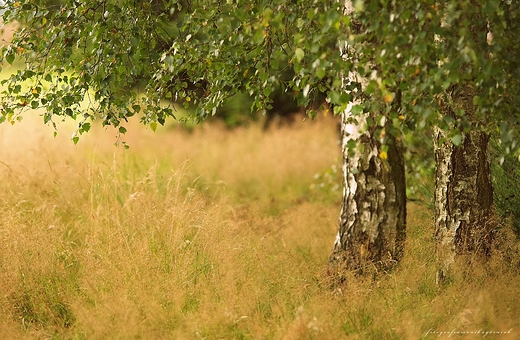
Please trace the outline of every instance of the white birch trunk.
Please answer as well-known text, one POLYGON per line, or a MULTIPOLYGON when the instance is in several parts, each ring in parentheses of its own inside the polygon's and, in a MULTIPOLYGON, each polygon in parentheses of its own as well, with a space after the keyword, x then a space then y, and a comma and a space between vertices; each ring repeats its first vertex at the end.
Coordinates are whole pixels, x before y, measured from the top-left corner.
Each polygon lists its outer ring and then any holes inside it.
MULTIPOLYGON (((339 228, 330 262, 339 269, 354 270, 362 273, 368 269, 386 270, 401 258, 405 234, 406 206, 404 161, 400 144, 393 138, 389 138, 388 160, 380 159, 381 147, 379 136, 375 136, 375 128, 366 126, 367 119, 372 113, 362 113, 354 116, 351 109, 360 102, 352 102, 341 115, 342 150, 343 156, 343 199, 339 222, 339 228), (351 140, 356 141, 356 149, 349 150, 348 145, 351 140)), ((367 83, 357 74, 351 72, 343 79, 345 86, 354 82, 367 83)), ((346 15, 352 13, 353 9, 350 1, 345 1, 346 15)), ((347 45, 342 51, 343 58, 349 58, 347 45)))
MULTIPOLYGON (((447 139, 445 132, 437 130, 434 137, 436 169, 435 202, 435 220, 436 254, 438 263, 437 278, 438 285, 444 282, 450 277, 450 268, 457 257, 464 255, 472 257, 486 258, 490 255, 494 229, 493 216, 493 190, 491 176, 490 160, 488 148, 489 134, 477 131, 462 133, 462 143, 457 147, 447 139)), ((472 102, 473 95, 470 88, 463 88, 453 100, 454 108, 463 107, 468 115, 475 111, 472 102)), ((452 114, 451 108, 447 114, 452 114)))
MULTIPOLYGON (((445 131, 438 129, 434 130, 434 139, 436 170, 435 195, 435 226, 437 269, 436 284, 443 284, 450 278, 454 263, 457 259, 470 260, 475 258, 484 259, 491 255, 491 248, 495 229, 493 199, 493 191, 488 143, 490 138, 489 134, 479 131, 477 126, 480 122, 474 117, 476 110, 473 99, 477 93, 472 86, 465 84, 455 84, 452 89, 450 104, 445 103, 444 114, 452 116, 456 120, 455 112, 462 109, 468 119, 473 120, 474 130, 469 132, 461 132, 461 142, 460 146, 455 146, 448 137, 445 131)), ((485 27, 472 26, 471 31, 475 40, 482 44, 492 44, 493 37, 487 24, 485 27)), ((442 26, 447 27, 446 22, 442 22, 442 26)), ((437 43, 443 43, 438 38, 437 43)))
POLYGON ((388 160, 384 161, 379 157, 381 144, 368 130, 360 134, 359 126, 349 123, 349 112, 345 111, 341 117, 343 141, 343 199, 339 222, 339 229, 336 238, 331 262, 338 264, 343 268, 350 270, 364 271, 369 270, 387 270, 401 258, 405 235, 406 206, 404 170, 404 163, 400 148, 394 140, 388 153, 388 160), (350 154, 346 144, 352 139, 356 140, 358 146, 350 154))

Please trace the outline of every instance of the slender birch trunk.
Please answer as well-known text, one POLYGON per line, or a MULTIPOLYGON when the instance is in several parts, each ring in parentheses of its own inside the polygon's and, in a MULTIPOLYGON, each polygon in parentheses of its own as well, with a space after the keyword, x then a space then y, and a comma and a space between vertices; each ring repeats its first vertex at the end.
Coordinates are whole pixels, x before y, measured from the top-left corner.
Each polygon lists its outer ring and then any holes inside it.
MULTIPOLYGON (((331 263, 338 270, 353 270, 362 273, 368 270, 385 271, 401 258, 405 239, 406 201, 404 161, 401 144, 394 138, 389 136, 387 159, 382 159, 380 137, 375 135, 376 131, 375 127, 367 127, 367 118, 376 114, 367 113, 353 114, 352 109, 357 102, 352 102, 341 115, 342 150, 343 160, 343 199, 339 222, 339 228, 331 257, 331 263), (350 151, 349 146, 350 141, 355 141, 356 147, 350 151)), ((363 84, 366 80, 360 78, 358 74, 349 71, 343 81, 346 86, 355 82, 363 84)), ((345 4, 345 16, 353 12, 352 2, 347 0, 345 4)), ((351 58, 347 45, 342 50, 343 58, 351 58)))
MULTIPOLYGON (((461 133, 462 139, 460 146, 455 146, 447 137, 444 131, 437 130, 434 137, 436 169, 435 202, 435 222, 436 254, 438 263, 437 278, 437 284, 443 283, 450 277, 450 268, 456 257, 464 255, 474 257, 485 258, 490 256, 491 248, 495 226, 494 222, 493 193, 489 152, 488 147, 490 137, 486 133, 476 130, 465 133, 461 133)), ((467 114, 471 115, 475 110, 472 102, 474 95, 471 87, 460 87, 457 95, 453 97, 453 108, 463 108, 467 114)), ((453 114, 451 107, 446 114, 453 114)))

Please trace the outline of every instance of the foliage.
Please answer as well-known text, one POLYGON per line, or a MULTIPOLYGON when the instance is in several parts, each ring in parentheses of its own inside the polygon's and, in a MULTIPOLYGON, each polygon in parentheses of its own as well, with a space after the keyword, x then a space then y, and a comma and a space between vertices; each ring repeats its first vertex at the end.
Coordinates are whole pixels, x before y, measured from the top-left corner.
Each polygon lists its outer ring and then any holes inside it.
POLYGON ((405 135, 414 130, 436 126, 448 131, 453 143, 458 145, 461 141, 460 132, 476 128, 495 132, 499 122, 504 122, 500 127, 504 134, 503 142, 515 147, 515 127, 519 117, 518 111, 519 71, 518 17, 520 13, 516 4, 510 1, 438 1, 428 0, 420 2, 372 1, 355 1, 356 9, 353 20, 361 26, 355 30, 356 34, 349 40, 350 52, 359 58, 357 70, 370 79, 364 93, 379 99, 379 104, 373 99, 367 103, 374 110, 380 107, 405 135), (466 96, 478 108, 454 107, 451 98, 456 95, 466 96), (436 114, 447 110, 445 106, 450 106, 451 114, 436 114), (396 102, 392 109, 384 102, 396 102), (468 87, 474 92, 464 93, 468 87))
POLYGON ((351 1, 353 12, 344 16, 342 3, 330 0, 272 2, 265 0, 208 1, 158 0, 147 2, 104 0, 81 2, 74 0, 49 1, 41 0, 5 1, 4 22, 18 21, 23 23, 23 28, 10 44, 1 48, 1 58, 9 64, 18 59, 25 60, 25 68, 7 80, 0 120, 14 121, 24 109, 45 107, 44 119, 46 123, 68 116, 79 119, 79 134, 90 130, 90 118, 101 118, 104 124, 118 126, 136 113, 154 129, 168 117, 175 117, 174 103, 187 106, 194 105, 197 110, 188 118, 198 122, 214 114, 227 98, 240 91, 252 95, 252 110, 269 108, 272 91, 277 88, 294 95, 300 104, 307 104, 320 92, 325 92, 336 112, 342 112, 355 95, 364 103, 353 111, 354 115, 366 110, 379 114, 367 122, 368 128, 382 129, 385 121, 392 121, 386 132, 397 136, 437 125, 448 132, 455 145, 461 142, 461 132, 469 129, 500 130, 503 143, 511 153, 518 149, 517 136, 520 78, 519 8, 512 0, 465 0, 406 2, 391 0, 351 1), (466 96, 478 108, 452 107, 450 114, 441 114, 454 94, 466 96), (342 87, 341 76, 353 70, 370 81, 363 88, 357 83, 342 87), (338 52, 338 46, 344 51, 345 59, 338 52))
POLYGON ((89 118, 100 117, 107 124, 118 126, 129 117, 140 113, 142 121, 154 129, 169 116, 175 116, 173 102, 198 107, 191 118, 197 122, 215 114, 227 97, 244 90, 253 97, 252 109, 269 107, 270 95, 276 87, 291 91, 305 105, 319 92, 326 92, 329 100, 340 113, 354 96, 362 96, 364 105, 353 113, 362 111, 381 112, 375 121, 369 120, 368 127, 385 126, 380 122, 392 120, 387 132, 397 135, 436 125, 451 132, 449 136, 456 145, 461 141, 460 132, 473 128, 502 131, 502 142, 512 151, 517 150, 515 126, 518 122, 519 60, 518 7, 510 1, 483 0, 403 2, 353 0, 354 11, 348 16, 342 15, 342 6, 336 1, 283 1, 273 4, 268 1, 217 1, 195 2, 168 0, 146 3, 104 0, 85 2, 66 0, 58 2, 25 0, 5 2, 4 22, 16 20, 25 24, 11 44, 2 48, 1 56, 10 64, 18 57, 26 61, 26 67, 8 80, 0 119, 13 121, 24 108, 45 107, 44 122, 53 122, 56 117, 80 117, 79 134, 90 130, 89 118), (457 92, 471 97, 478 111, 455 107, 449 115, 438 115, 444 105, 450 105, 450 95, 457 92), (343 92, 340 76, 351 69, 370 80, 363 89, 356 83, 350 84, 349 95, 343 92), (349 57, 343 59, 337 51, 338 43, 349 57), (474 90, 468 94, 463 93, 465 86, 474 90))
POLYGON ((215 117, 221 119, 228 128, 236 127, 246 125, 251 122, 257 120, 258 116, 256 113, 251 113, 250 110, 253 100, 247 93, 239 92, 224 100, 222 107, 217 110, 215 117))
POLYGON ((421 201, 433 207, 434 197, 435 173, 435 161, 433 151, 434 150, 431 132, 423 131, 425 132, 408 135, 406 142, 408 146, 404 153, 406 166, 407 200, 417 200, 421 201))
POLYGON ((16 20, 24 23, 24 28, 2 52, 3 59, 10 64, 17 58, 25 59, 26 67, 6 81, 8 87, 2 109, 2 120, 12 121, 26 107, 34 108, 45 107, 44 122, 52 122, 55 118, 68 116, 80 119, 79 133, 88 131, 90 118, 101 118, 104 124, 118 126, 127 118, 141 113, 141 120, 155 129, 158 123, 163 124, 166 118, 175 114, 172 104, 195 105, 197 109, 191 119, 199 121, 213 115, 226 98, 241 90, 250 93, 254 97, 253 108, 269 108, 269 96, 275 86, 293 89, 302 103, 308 102, 312 96, 311 86, 323 90, 341 83, 327 84, 321 81, 327 73, 339 74, 342 68, 336 46, 337 38, 347 33, 348 18, 342 16, 337 2, 313 4, 305 1, 270 3, 266 1, 221 1, 187 2, 174 0, 143 3, 103 0, 84 2, 68 0, 56 5, 43 1, 6 1, 5 22, 16 20), (281 78, 288 68, 294 70, 292 79, 281 78), (22 86, 28 80, 30 85, 22 86))
POLYGON ((517 235, 520 236, 520 211, 518 208, 520 205, 520 162, 517 158, 506 154, 504 157, 504 152, 498 143, 494 143, 492 152, 493 156, 492 163, 492 167, 494 191, 494 203, 498 214, 503 217, 510 218, 517 235))

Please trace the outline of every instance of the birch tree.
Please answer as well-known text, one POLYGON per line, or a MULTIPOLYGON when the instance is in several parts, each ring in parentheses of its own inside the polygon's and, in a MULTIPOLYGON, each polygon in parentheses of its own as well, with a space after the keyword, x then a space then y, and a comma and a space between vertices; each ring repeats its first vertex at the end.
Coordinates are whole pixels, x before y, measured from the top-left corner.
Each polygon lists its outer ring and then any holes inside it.
MULTIPOLYGON (((342 176, 344 191, 338 231, 334 245, 331 262, 342 270, 349 269, 359 272, 388 270, 401 258, 406 234, 406 195, 404 161, 401 143, 392 135, 386 135, 387 123, 387 116, 381 112, 365 111, 358 95, 365 91, 370 80, 354 70, 343 73, 343 85, 346 92, 358 98, 351 102, 340 115, 343 159, 342 176)), ((353 63, 358 62, 355 48, 347 41, 341 47, 342 58, 353 63)), ((352 1, 345 1, 344 15, 352 18, 355 11, 352 1)), ((377 70, 370 61, 369 64, 373 68, 372 78, 377 77, 377 70)))
MULTIPOLYGON (((438 43, 451 54, 461 50, 469 54, 460 59, 447 60, 448 65, 455 62, 461 68, 466 70, 467 75, 459 78, 457 82, 453 81, 441 100, 441 115, 445 121, 462 123, 463 127, 449 140, 445 131, 437 128, 434 136, 436 171, 435 210, 435 223, 438 265, 437 282, 442 284, 450 277, 450 267, 455 260, 456 255, 466 255, 467 259, 475 258, 484 260, 491 255, 492 249, 493 237, 496 232, 496 223, 494 219, 493 192, 489 146, 491 130, 487 125, 490 124, 489 109, 478 105, 480 98, 485 94, 486 88, 478 83, 487 80, 481 79, 477 72, 486 71, 478 69, 495 58, 490 47, 493 43, 489 25, 490 15, 485 7, 493 5, 474 2, 465 2, 455 5, 449 12, 445 12, 442 24, 445 37, 449 34, 458 39, 457 46, 453 46, 454 39, 447 40, 441 39, 438 43)), ((498 106, 502 100, 498 99, 493 105, 498 106)), ((495 87, 501 86, 496 82, 495 87)))

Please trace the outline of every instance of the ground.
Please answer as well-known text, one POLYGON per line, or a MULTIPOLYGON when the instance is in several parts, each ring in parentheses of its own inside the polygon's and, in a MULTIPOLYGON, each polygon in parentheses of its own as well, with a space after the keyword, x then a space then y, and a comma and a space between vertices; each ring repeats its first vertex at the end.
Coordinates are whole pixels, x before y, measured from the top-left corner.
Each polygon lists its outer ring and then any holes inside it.
POLYGON ((448 337, 451 331, 464 332, 463 339, 480 339, 482 335, 468 332, 502 332, 486 338, 514 339, 520 335, 520 277, 518 262, 518 241, 505 236, 493 259, 484 266, 464 264, 446 288, 436 287, 432 211, 427 201, 409 202, 408 237, 403 261, 392 272, 364 279, 346 273, 347 281, 339 282, 328 275, 327 263, 337 229, 341 193, 337 166, 341 163, 335 119, 329 116, 263 132, 261 124, 230 130, 213 123, 188 130, 172 124, 154 133, 134 122, 127 124, 129 150, 114 146, 115 131, 97 126, 75 146, 70 139, 76 123, 60 124, 57 138, 36 112, 28 112, 22 123, 0 125, 0 302, 0 334, 8 338, 77 338, 336 339, 408 339, 448 337))

